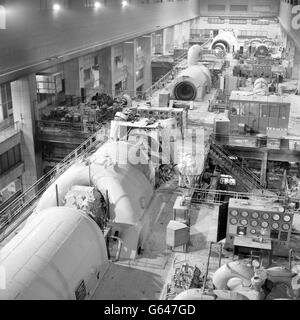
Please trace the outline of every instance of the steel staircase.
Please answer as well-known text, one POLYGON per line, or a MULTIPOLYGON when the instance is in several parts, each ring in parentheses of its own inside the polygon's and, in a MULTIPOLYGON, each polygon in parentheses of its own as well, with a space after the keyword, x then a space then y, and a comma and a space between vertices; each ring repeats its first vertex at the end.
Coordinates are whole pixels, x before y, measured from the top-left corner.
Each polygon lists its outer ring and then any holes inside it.
POLYGON ((264 190, 265 188, 261 185, 259 177, 252 171, 250 169, 243 167, 241 162, 237 160, 232 160, 237 157, 230 153, 217 143, 214 137, 210 136, 209 140, 210 144, 210 148, 209 153, 210 157, 215 161, 217 165, 235 178, 247 191, 251 191, 255 189, 264 190))

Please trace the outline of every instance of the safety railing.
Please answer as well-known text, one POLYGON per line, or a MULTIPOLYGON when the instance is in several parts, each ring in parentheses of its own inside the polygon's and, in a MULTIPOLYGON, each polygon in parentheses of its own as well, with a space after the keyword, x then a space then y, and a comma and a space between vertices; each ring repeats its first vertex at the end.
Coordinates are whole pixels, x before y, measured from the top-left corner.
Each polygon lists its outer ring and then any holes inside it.
POLYGON ((185 188, 189 190, 185 193, 192 198, 192 203, 196 204, 207 203, 217 203, 215 204, 227 203, 229 198, 244 199, 255 198, 255 199, 272 201, 276 200, 284 206, 291 202, 300 203, 300 199, 296 198, 289 198, 288 196, 284 196, 276 193, 269 190, 264 191, 260 194, 249 192, 240 192, 221 190, 216 190, 196 188, 185 188), (209 197, 212 192, 216 196, 213 198, 209 197))
POLYGON ((269 137, 262 135, 244 135, 232 134, 228 135, 220 134, 214 134, 214 137, 218 142, 220 144, 232 146, 236 146, 245 147, 245 146, 255 148, 260 148, 264 147, 271 150, 283 150, 296 151, 300 151, 300 139, 294 138, 289 138, 288 136, 280 138, 273 137, 269 137))
POLYGON ((46 133, 53 131, 65 131, 87 133, 93 133, 97 131, 101 128, 101 125, 96 123, 71 122, 52 121, 44 120, 40 120, 36 122, 39 132, 46 133))
POLYGON ((49 186, 78 159, 87 155, 93 148, 106 142, 108 138, 107 136, 103 136, 101 140, 99 140, 97 131, 66 157, 56 166, 43 176, 13 201, 4 208, 0 213, 0 242, 4 239, 16 229, 33 211, 38 199, 49 186))

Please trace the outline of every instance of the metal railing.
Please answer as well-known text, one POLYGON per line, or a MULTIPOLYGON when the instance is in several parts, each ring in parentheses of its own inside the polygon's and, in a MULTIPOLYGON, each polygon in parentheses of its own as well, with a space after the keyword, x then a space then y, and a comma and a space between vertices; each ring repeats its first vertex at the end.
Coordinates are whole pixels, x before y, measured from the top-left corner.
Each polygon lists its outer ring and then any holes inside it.
POLYGON ((271 150, 281 150, 300 151, 300 138, 298 139, 286 137, 280 138, 273 138, 265 136, 244 135, 232 134, 228 135, 220 134, 214 134, 214 137, 218 142, 220 144, 232 146, 236 146, 258 148, 264 147, 271 150))
POLYGON ((221 190, 216 190, 196 188, 188 188, 188 193, 192 198, 192 203, 196 204, 207 203, 214 203, 218 204, 227 203, 229 198, 244 199, 248 199, 252 197, 257 199, 274 201, 273 200, 279 201, 282 205, 286 205, 290 201, 300 203, 300 199, 296 198, 291 198, 277 194, 274 192, 271 193, 269 189, 265 191, 267 192, 260 194, 244 192, 240 192, 221 190), (215 198, 209 198, 209 195, 214 192, 215 198))
POLYGON ((56 166, 43 176, 13 201, 4 208, 0 213, 0 242, 4 239, 16 229, 34 210, 37 200, 50 185, 77 160, 85 156, 94 148, 98 145, 102 145, 106 142, 108 137, 104 137, 101 141, 98 138, 98 133, 96 132, 66 157, 56 166))
POLYGON ((53 132, 53 130, 58 131, 80 132, 81 133, 93 133, 97 131, 101 128, 101 125, 96 123, 71 122, 54 121, 42 120, 38 120, 40 121, 36 121, 39 131, 43 133, 53 132))

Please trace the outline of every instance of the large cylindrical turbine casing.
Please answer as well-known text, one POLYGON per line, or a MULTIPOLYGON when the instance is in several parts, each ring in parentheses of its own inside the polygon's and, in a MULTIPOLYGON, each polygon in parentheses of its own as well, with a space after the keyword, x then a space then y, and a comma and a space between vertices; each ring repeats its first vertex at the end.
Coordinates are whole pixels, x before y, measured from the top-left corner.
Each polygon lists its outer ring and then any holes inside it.
POLYGON ((229 52, 234 48, 235 50, 238 49, 238 42, 235 36, 230 32, 220 32, 213 40, 211 44, 210 49, 215 49, 219 47, 220 48, 224 50, 225 47, 226 49, 226 51, 229 52))
POLYGON ((93 220, 81 211, 66 207, 51 207, 37 215, 9 242, 1 249, 0 264, 5 271, 5 290, 0 290, 0 300, 6 299, 31 300, 73 300, 87 297, 93 293, 97 286, 108 265, 108 261, 106 245, 102 231, 93 220))
POLYGON ((173 84, 172 93, 172 97, 177 100, 190 101, 198 100, 202 100, 206 92, 206 88, 210 88, 211 84, 211 78, 209 69, 202 65, 193 65, 188 68, 182 71, 179 75, 175 80, 173 84))

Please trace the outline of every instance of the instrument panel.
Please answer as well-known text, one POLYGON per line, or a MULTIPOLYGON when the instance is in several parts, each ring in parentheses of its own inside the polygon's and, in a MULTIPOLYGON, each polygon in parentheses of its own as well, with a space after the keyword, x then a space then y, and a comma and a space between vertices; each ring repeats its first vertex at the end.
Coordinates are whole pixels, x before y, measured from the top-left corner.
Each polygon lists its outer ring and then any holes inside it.
POLYGON ((273 240, 284 241, 288 241, 292 226, 292 222, 293 218, 292 214, 285 213, 256 211, 249 209, 244 209, 228 208, 228 233, 232 235, 243 235, 253 237, 261 236, 266 238, 270 238, 273 240))

